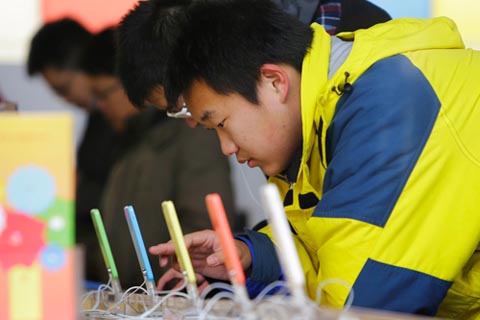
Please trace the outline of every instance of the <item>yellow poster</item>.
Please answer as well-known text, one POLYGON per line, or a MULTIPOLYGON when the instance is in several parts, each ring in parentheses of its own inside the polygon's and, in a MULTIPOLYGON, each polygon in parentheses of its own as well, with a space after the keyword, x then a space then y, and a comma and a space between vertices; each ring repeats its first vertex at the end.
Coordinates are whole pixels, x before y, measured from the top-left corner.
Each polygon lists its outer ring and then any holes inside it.
POLYGON ((73 123, 70 116, 62 114, 13 114, 0 114, 0 319, 75 319, 74 254, 74 168, 72 127, 73 123))

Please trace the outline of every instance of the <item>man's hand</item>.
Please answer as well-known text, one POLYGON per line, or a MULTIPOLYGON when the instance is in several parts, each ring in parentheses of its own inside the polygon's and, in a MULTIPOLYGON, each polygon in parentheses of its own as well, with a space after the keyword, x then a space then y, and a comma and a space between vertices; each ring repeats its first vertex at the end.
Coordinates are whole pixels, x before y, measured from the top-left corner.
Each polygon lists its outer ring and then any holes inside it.
MULTIPOLYGON (((214 231, 210 230, 195 232, 184 236, 186 246, 189 252, 196 274, 206 277, 222 280, 230 280, 224 262, 224 256, 221 249, 218 237, 214 231)), ((159 255, 160 266, 163 267, 167 266, 170 256, 175 256, 175 248, 173 242, 169 242, 150 247, 148 251, 152 254, 159 255)), ((247 245, 241 241, 236 240, 236 243, 244 271, 249 268, 251 264, 251 255, 247 245)), ((166 282, 175 278, 173 271, 169 271, 158 281, 162 288, 166 282)), ((176 259, 172 259, 172 268, 178 271, 181 271, 178 263, 176 259)))
MULTIPOLYGON (((185 279, 183 273, 175 269, 171 268, 162 275, 157 284, 157 290, 164 290, 166 285, 171 281, 176 279, 177 281, 171 289, 174 290, 179 288, 183 286, 185 279)), ((209 284, 207 280, 200 274, 196 274, 197 286, 199 292, 201 293, 209 284)))

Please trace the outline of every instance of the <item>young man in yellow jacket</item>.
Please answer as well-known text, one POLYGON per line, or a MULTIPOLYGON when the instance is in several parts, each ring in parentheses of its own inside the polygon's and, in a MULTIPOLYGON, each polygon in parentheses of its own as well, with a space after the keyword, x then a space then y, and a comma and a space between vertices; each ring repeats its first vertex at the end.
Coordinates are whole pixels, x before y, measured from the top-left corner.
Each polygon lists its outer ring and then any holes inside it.
MULTIPOLYGON (((327 279, 338 278, 351 284, 355 294, 353 305, 402 312, 457 318, 478 317, 480 290, 480 264, 479 260, 480 220, 478 201, 480 194, 480 144, 477 140, 480 133, 480 53, 466 48, 453 22, 447 18, 395 20, 366 29, 330 37, 319 24, 305 26, 266 0, 244 0, 210 1, 194 2, 189 8, 185 24, 169 61, 165 86, 169 104, 174 107, 182 96, 194 120, 203 126, 217 131, 224 155, 235 154, 239 162, 260 168, 280 190, 307 281, 307 292, 313 298, 318 285, 327 279)), ((259 231, 248 231, 236 241, 244 269, 249 270, 247 284, 251 295, 282 276, 267 226, 259 231)), ((227 279, 216 236, 211 230, 185 236, 199 274, 220 279, 227 279)), ((338 308, 345 303, 350 290, 341 286, 327 286, 323 288, 324 303, 338 308)), ((160 262, 163 266, 174 251, 172 243, 151 247, 150 252, 161 256, 160 262)))

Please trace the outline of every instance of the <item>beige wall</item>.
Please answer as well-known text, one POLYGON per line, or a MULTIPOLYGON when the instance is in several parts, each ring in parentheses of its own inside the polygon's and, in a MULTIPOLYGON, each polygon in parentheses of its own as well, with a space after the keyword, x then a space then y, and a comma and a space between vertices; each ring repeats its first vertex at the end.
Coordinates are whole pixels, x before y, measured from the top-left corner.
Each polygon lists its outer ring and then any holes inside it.
POLYGON ((0 3, 0 64, 19 64, 25 61, 31 36, 40 25, 40 2, 37 0, 13 0, 15 1, 2 0, 0 3))
POLYGON ((480 26, 479 22, 480 16, 480 2, 477 0, 458 0, 454 1, 450 0, 434 0, 432 8, 432 16, 447 16, 451 18, 455 21, 467 47, 478 49, 480 49, 480 26))

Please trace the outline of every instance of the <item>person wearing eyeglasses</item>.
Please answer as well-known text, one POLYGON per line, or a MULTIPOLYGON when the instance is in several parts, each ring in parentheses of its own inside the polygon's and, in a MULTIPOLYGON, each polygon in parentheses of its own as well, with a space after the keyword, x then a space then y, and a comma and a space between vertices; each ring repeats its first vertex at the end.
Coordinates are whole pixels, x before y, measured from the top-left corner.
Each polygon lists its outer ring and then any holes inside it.
MULTIPOLYGON (((182 228, 185 232, 202 230, 211 227, 204 201, 205 194, 214 192, 221 193, 229 217, 233 222, 234 210, 229 161, 222 155, 215 133, 206 130, 196 131, 190 129, 184 122, 169 118, 163 111, 151 106, 140 109, 135 107, 129 99, 115 71, 114 61, 115 53, 115 29, 108 28, 94 36, 85 50, 82 66, 89 78, 93 92, 100 110, 104 113, 119 134, 114 163, 101 202, 100 209, 118 269, 121 283, 126 288, 136 285, 140 285, 143 281, 127 226, 122 214, 124 205, 134 206, 145 245, 149 246, 161 242, 169 240, 169 233, 161 212, 161 203, 165 200, 172 200, 175 205, 182 228)), ((151 261, 154 275, 159 277, 163 271, 155 259, 151 261)), ((99 249, 94 254, 99 271, 104 269, 99 249)))

